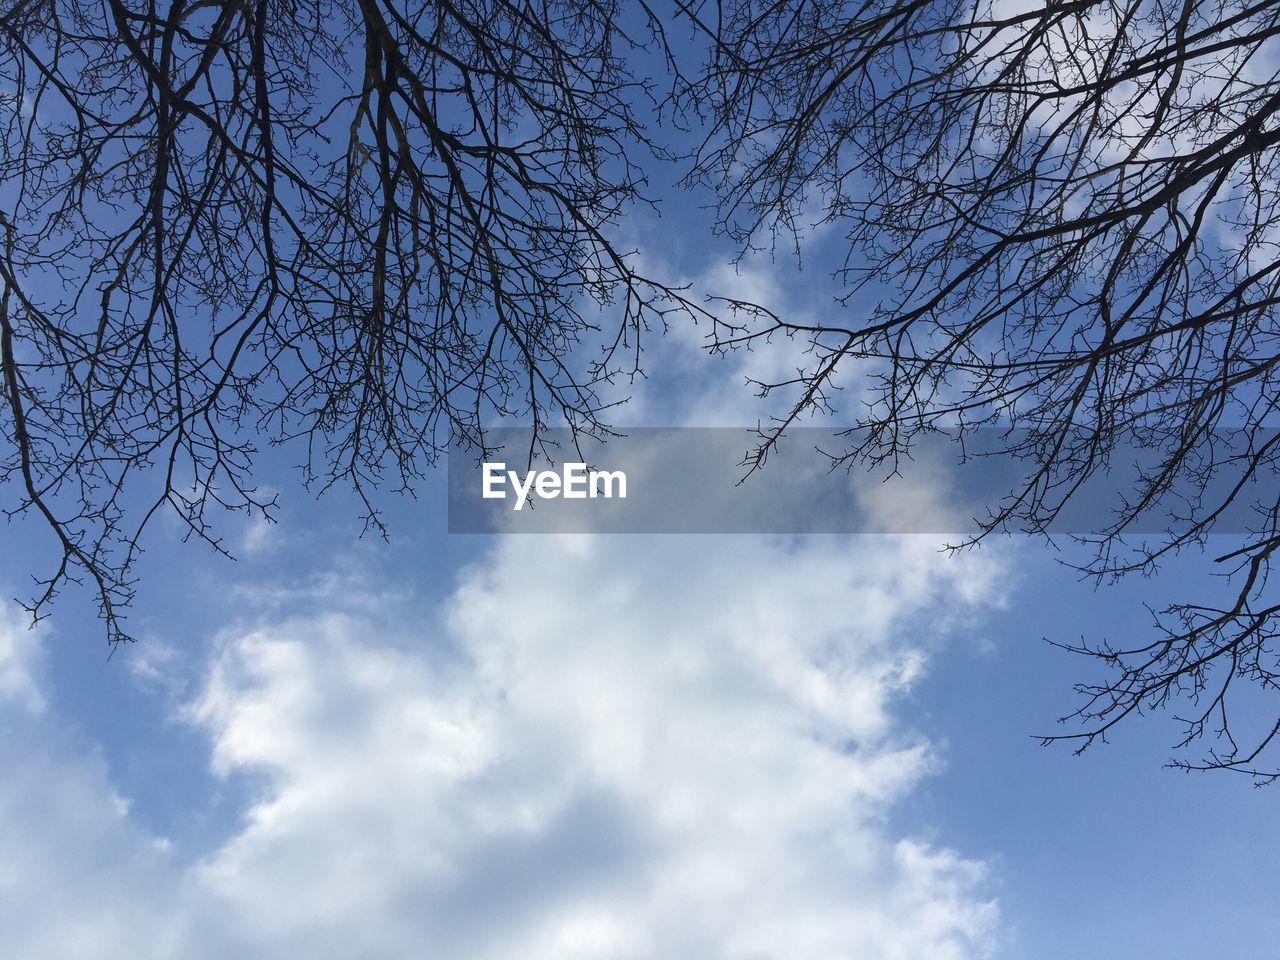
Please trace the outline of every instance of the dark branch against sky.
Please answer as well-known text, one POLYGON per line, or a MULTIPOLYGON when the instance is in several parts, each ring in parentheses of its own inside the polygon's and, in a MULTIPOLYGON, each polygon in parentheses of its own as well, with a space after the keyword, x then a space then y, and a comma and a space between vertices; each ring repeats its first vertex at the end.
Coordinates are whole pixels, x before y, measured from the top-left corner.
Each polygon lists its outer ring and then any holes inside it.
POLYGON ((641 374, 641 340, 671 320, 710 319, 712 352, 801 342, 807 361, 790 377, 753 386, 787 401, 789 413, 762 427, 754 467, 793 423, 835 414, 854 425, 835 465, 898 464, 929 431, 1009 430, 1005 451, 1035 467, 975 532, 1046 528, 1078 489, 1134 444, 1158 455, 1117 506, 1085 572, 1103 581, 1151 572, 1166 555, 1204 543, 1225 509, 1243 497, 1256 506, 1254 533, 1217 557, 1234 584, 1230 602, 1171 606, 1150 638, 1080 647, 1112 668, 1109 681, 1084 687, 1078 741, 1086 746, 1135 712, 1188 703, 1187 743, 1210 736, 1207 765, 1270 777, 1267 756, 1280 724, 1233 734, 1228 693, 1235 684, 1275 689, 1277 602, 1269 568, 1280 547, 1280 484, 1276 483, 1277 284, 1280 3, 1131 0, 1086 3, 812 2, 685 4, 659 10, 607 2, 354 3, 18 0, 0 16, 0 362, 3 366, 0 471, 9 512, 43 517, 62 555, 28 605, 38 617, 68 580, 84 578, 100 598, 110 640, 121 640, 141 530, 163 510, 218 548, 214 506, 270 515, 272 499, 255 488, 254 463, 263 443, 296 445, 310 486, 354 488, 378 528, 377 490, 408 490, 452 443, 485 449, 485 425, 506 420, 607 436, 616 385, 641 374), (648 201, 646 179, 661 168, 715 195, 720 229, 746 255, 806 249, 814 226, 843 244, 842 301, 817 323, 736 299, 705 301, 670 278, 648 276, 618 237, 621 219, 648 201), (1135 547, 1122 539, 1136 515, 1177 493, 1187 521, 1167 537, 1135 547))

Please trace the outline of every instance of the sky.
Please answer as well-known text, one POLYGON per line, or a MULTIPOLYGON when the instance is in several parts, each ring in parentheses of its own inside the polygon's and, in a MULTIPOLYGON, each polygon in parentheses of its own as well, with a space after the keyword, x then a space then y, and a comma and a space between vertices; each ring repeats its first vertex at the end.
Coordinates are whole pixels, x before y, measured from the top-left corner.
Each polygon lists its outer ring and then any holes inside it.
MULTIPOLYGON (((149 533, 129 625, 138 642, 109 652, 89 599, 71 590, 34 631, 14 602, 0 601, 0 957, 44 960, 442 957, 451 960, 899 960, 1280 957, 1274 894, 1280 873, 1277 792, 1227 775, 1188 775, 1164 768, 1179 729, 1167 716, 1141 718, 1083 756, 1037 742, 1076 703, 1071 687, 1094 668, 1046 644, 1148 630, 1148 608, 1205 588, 1204 558, 1185 556, 1151 579, 1098 590, 1070 571, 1071 546, 1008 537, 952 554, 943 535, 449 535, 443 470, 431 475, 412 498, 386 498, 390 542, 360 537, 359 508, 339 491, 311 500, 285 452, 264 458, 258 479, 281 494, 279 524, 230 515, 220 521, 238 559, 223 559, 163 521, 149 533)), ((800 315, 834 310, 819 243, 804 265, 762 254, 734 269, 702 212, 659 183, 664 220, 638 215, 622 229, 657 271, 800 315)), ((618 414, 621 425, 753 425, 764 413, 744 380, 789 369, 787 348, 714 358, 699 349, 706 330, 679 325, 647 351, 648 375, 618 414)), ((25 597, 51 554, 48 534, 23 519, 0 529, 0 598, 25 597)), ((949 511, 948 490, 923 476, 896 510, 949 511)))
MULTIPOLYGON (((441 473, 409 500, 389 500, 390 543, 358 538, 358 510, 338 494, 314 502, 298 488, 285 459, 262 469, 284 505, 278 525, 225 517, 238 560, 229 562, 162 525, 148 543, 132 625, 139 641, 108 655, 88 600, 70 593, 34 632, 13 603, 0 608, 0 955, 19 958, 441 957, 462 958, 1014 958, 1272 956, 1280 934, 1271 905, 1280 835, 1273 790, 1252 790, 1245 780, 1164 770, 1177 729, 1160 716, 1138 722, 1081 758, 1036 742, 1073 703, 1071 687, 1090 667, 1044 643, 1144 629, 1149 603, 1201 584, 1205 567, 1192 557, 1151 581, 1100 590, 1079 582, 1045 543, 1011 538, 952 555, 941 536, 448 535, 441 473)), ((632 423, 747 423, 755 402, 742 386, 746 366, 777 361, 755 355, 705 360, 695 331, 675 332, 652 350, 661 390, 635 397, 632 423)), ((775 263, 727 275, 709 251, 707 272, 755 294, 822 309, 805 276, 775 263)), ((48 541, 32 524, 7 528, 0 575, 6 597, 19 595, 48 541)), ((947 491, 919 484, 917 510, 945 504, 947 491)))

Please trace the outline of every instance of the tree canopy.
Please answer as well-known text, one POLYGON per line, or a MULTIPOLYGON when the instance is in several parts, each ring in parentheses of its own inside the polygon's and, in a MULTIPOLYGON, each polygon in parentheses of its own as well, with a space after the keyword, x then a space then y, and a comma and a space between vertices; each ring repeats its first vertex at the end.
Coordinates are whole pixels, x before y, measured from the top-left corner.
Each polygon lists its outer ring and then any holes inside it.
POLYGON ((1121 0, 1035 4, 1009 0, 690 2, 659 9, 604 0, 308 3, 291 0, 10 0, 0 21, 0 363, 3 367, 0 466, 12 513, 37 513, 57 535, 63 557, 29 606, 38 617, 69 578, 88 577, 117 641, 141 529, 163 508, 218 547, 206 514, 212 504, 269 512, 252 479, 260 439, 305 445, 307 483, 352 485, 377 525, 376 487, 409 488, 452 442, 483 444, 485 424, 499 417, 606 431, 612 380, 639 372, 642 335, 679 314, 710 318, 713 352, 799 339, 809 361, 789 380, 755 385, 789 398, 788 413, 762 430, 755 466, 794 422, 835 411, 838 379, 855 365, 860 373, 839 414, 854 426, 837 466, 893 461, 926 432, 994 429, 1033 470, 976 532, 1044 528, 1078 490, 1132 446, 1159 457, 1119 502, 1085 571, 1103 581, 1151 571, 1167 555, 1205 542, 1233 501, 1254 506, 1253 533, 1217 558, 1234 585, 1228 604, 1178 603, 1164 612, 1151 639, 1074 647, 1107 663, 1111 679, 1087 686, 1070 736, 1086 747, 1134 713, 1191 702, 1183 747, 1210 736, 1208 756, 1179 762, 1274 777, 1279 721, 1232 726, 1233 690, 1276 689, 1279 600, 1267 576, 1280 548, 1276 369, 1280 359, 1277 180, 1280 2, 1121 0), (646 171, 667 163, 716 196, 719 229, 743 249, 804 246, 811 227, 824 224, 845 239, 841 303, 816 323, 730 300, 708 305, 640 269, 615 238, 618 219, 644 198, 646 171), (1185 522, 1152 544, 1124 540, 1147 505, 1175 495, 1186 499, 1185 522), (653 138, 651 120, 665 116, 687 124, 696 145, 679 155, 653 138), (136 497, 135 476, 160 477, 136 497))
POLYGON ((1167 555, 1204 540, 1235 500, 1255 506, 1251 536, 1216 559, 1233 577, 1227 604, 1178 603, 1163 612, 1152 639, 1074 647, 1107 663, 1109 680, 1079 687, 1085 698, 1069 737, 1087 746, 1128 716, 1164 706, 1188 707, 1184 746, 1209 734, 1209 757, 1183 764, 1227 768, 1272 779, 1279 722, 1251 717, 1245 731, 1232 724, 1232 694, 1240 685, 1274 691, 1280 671, 1275 645, 1280 603, 1267 575, 1280 550, 1279 420, 1280 304, 1280 153, 1280 3, 1228 0, 1090 0, 1086 2, 782 2, 729 4, 717 26, 706 104, 711 127, 692 174, 719 190, 722 229, 746 245, 801 233, 810 220, 833 224, 848 241, 843 277, 849 309, 830 323, 804 325, 742 305, 742 321, 720 327, 721 342, 738 346, 787 335, 807 342, 812 363, 792 380, 758 386, 794 392, 791 413, 764 435, 757 459, 795 419, 830 408, 832 383, 844 364, 870 362, 871 386, 852 406, 856 441, 838 460, 851 463, 899 457, 923 431, 1004 430, 1007 452, 1035 466, 1027 482, 994 508, 983 529, 1044 529, 1074 493, 1128 449, 1152 451, 1157 460, 1118 503, 1087 572, 1103 581, 1150 571, 1167 555), (1125 544, 1123 536, 1147 506, 1169 496, 1185 501, 1184 522, 1155 542, 1125 544))
POLYGON ((0 17, 0 90, 3 94, 0 339, 4 368, 5 452, 0 474, 22 490, 11 510, 40 513, 60 540, 63 559, 31 606, 38 616, 68 577, 87 575, 100 596, 111 640, 124 638, 119 613, 134 595, 129 573, 143 527, 159 508, 172 508, 193 533, 218 546, 206 514, 211 504, 267 512, 252 479, 259 439, 305 442, 307 482, 352 485, 378 523, 372 490, 382 482, 406 489, 452 442, 481 442, 485 417, 512 416, 594 430, 601 423, 601 384, 636 368, 641 334, 671 311, 695 309, 679 292, 641 275, 606 231, 629 203, 642 199, 640 159, 654 148, 634 108, 652 83, 633 74, 633 57, 666 48, 660 21, 615 3, 418 3, 366 0, 357 3, 17 0, 0 17), (134 478, 152 467, 163 475, 139 504, 134 478))

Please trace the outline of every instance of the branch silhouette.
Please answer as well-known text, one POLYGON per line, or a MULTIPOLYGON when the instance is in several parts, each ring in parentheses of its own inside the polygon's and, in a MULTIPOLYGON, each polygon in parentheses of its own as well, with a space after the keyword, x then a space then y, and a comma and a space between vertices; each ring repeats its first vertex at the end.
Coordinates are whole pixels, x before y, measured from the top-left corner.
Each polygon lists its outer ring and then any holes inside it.
POLYGON ((1242 771, 1264 782, 1276 778, 1274 711, 1259 721, 1240 688, 1274 693, 1280 669, 1275 644, 1280 609, 1269 573, 1280 547, 1277 457, 1280 273, 1278 3, 1243 0, 1088 0, 1039 4, 944 0, 836 2, 719 4, 705 22, 717 38, 702 82, 685 89, 708 123, 690 178, 719 192, 720 229, 748 250, 797 243, 815 222, 845 237, 844 308, 832 322, 806 325, 738 303, 715 328, 723 351, 788 337, 804 343, 811 361, 793 379, 755 384, 762 393, 788 391, 790 412, 761 431, 757 465, 790 424, 834 409, 834 393, 857 377, 870 378, 870 390, 856 393, 848 448, 834 456, 836 464, 897 463, 924 433, 947 428, 963 440, 981 427, 1004 431, 1004 452, 1031 465, 1027 482, 991 510, 975 539, 1002 529, 1044 531, 1080 487, 1135 449, 1157 458, 1119 502, 1082 571, 1102 582, 1145 572, 1181 548, 1201 545, 1234 500, 1254 505, 1253 532, 1219 559, 1232 591, 1225 603, 1171 605, 1159 618, 1152 644, 1073 646, 1113 668, 1110 682, 1086 685, 1070 739, 1084 748, 1143 710, 1189 706, 1183 747, 1210 739, 1208 758, 1175 764, 1242 771), (1151 504, 1183 503, 1169 536, 1138 544, 1124 534, 1151 504))
POLYGON ((135 594, 131 574, 143 529, 162 508, 175 512, 191 534, 225 551, 211 524, 213 505, 269 516, 275 502, 255 489, 252 469, 262 445, 295 441, 306 447, 305 481, 319 489, 345 483, 363 499, 369 526, 382 528, 373 493, 383 482, 407 490, 452 442, 483 447, 485 422, 509 415, 589 432, 604 431, 602 384, 639 373, 640 339, 674 313, 701 313, 682 290, 643 275, 610 232, 628 206, 645 200, 639 158, 657 151, 636 111, 653 85, 631 69, 640 56, 668 57, 662 22, 645 9, 587 0, 550 5, 492 0, 441 3, 140 0, 16 0, 0 16, 0 208, 0 339, 4 379, 0 480, 15 480, 21 492, 8 514, 35 513, 55 532, 63 557, 27 606, 38 619, 67 581, 86 578, 99 597, 110 640, 128 639, 120 618, 135 594))

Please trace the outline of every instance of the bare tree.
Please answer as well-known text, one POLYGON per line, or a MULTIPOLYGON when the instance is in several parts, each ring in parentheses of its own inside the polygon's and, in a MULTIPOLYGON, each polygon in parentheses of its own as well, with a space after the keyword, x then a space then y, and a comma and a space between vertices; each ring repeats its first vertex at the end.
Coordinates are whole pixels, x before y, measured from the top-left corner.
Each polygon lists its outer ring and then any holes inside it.
POLYGON ((780 337, 802 338, 812 361, 787 383, 760 383, 761 391, 793 390, 790 414, 762 434, 758 463, 781 431, 801 417, 832 410, 841 369, 871 370, 870 395, 853 395, 854 431, 840 463, 896 462, 924 432, 949 428, 962 440, 980 426, 1004 431, 1005 451, 1026 460, 1030 478, 993 512, 980 533, 1012 527, 1042 531, 1074 493, 1129 449, 1156 455, 1097 539, 1088 572, 1102 580, 1148 571, 1176 550, 1204 542, 1227 508, 1244 500, 1255 506, 1253 533, 1216 560, 1232 579, 1227 603, 1178 603, 1164 611, 1150 640, 1072 646, 1113 667, 1106 682, 1079 686, 1085 698, 1066 737, 1086 748, 1135 713, 1167 707, 1186 719, 1184 747, 1207 741, 1207 756, 1174 764, 1242 771, 1265 781, 1277 777, 1278 715, 1245 709, 1255 691, 1277 691, 1280 600, 1267 576, 1280 548, 1279 434, 1280 294, 1280 153, 1280 4, 1271 0, 1095 0, 1041 3, 1024 0, 915 0, 911 2, 778 0, 701 7, 702 26, 716 41, 703 88, 689 90, 710 121, 694 174, 720 191, 721 227, 748 248, 798 239, 812 222, 834 225, 847 240, 843 307, 831 321, 807 327, 744 305, 716 331, 721 350, 780 337), (1147 507, 1169 497, 1183 498, 1182 523, 1151 544, 1121 539, 1147 507))
POLYGON ((609 381, 638 373, 641 336, 674 312, 700 312, 680 291, 641 274, 610 236, 617 218, 642 196, 645 163, 660 155, 642 121, 657 75, 677 85, 667 104, 703 120, 691 177, 718 192, 722 229, 747 249, 801 239, 811 220, 838 226, 848 240, 843 311, 812 326, 738 302, 712 321, 716 351, 800 337, 811 361, 786 382, 757 384, 763 392, 792 391, 790 413, 763 432, 756 463, 798 418, 835 410, 835 391, 858 370, 854 428, 840 464, 896 462, 924 432, 995 427, 1032 470, 977 534, 1013 527, 1043 531, 1078 491, 1131 447, 1158 455, 1117 508, 1086 571, 1103 580, 1149 571, 1171 553, 1205 540, 1234 503, 1256 506, 1254 533, 1218 557, 1233 583, 1229 602, 1170 606, 1150 642, 1074 646, 1114 667, 1111 681, 1088 686, 1071 736, 1085 747, 1137 712, 1190 702, 1184 746, 1210 736, 1208 757, 1179 763, 1274 778, 1280 722, 1266 720, 1242 733, 1231 712, 1241 688, 1275 692, 1280 604, 1267 577, 1280 545, 1276 369, 1280 356, 1277 183, 1280 2, 1120 0, 1116 2, 733 0, 673 7, 700 28, 710 54, 705 75, 686 82, 657 13, 613 0, 303 3, 296 0, 8 0, 0 17, 0 483, 11 483, 8 513, 39 516, 54 533, 62 556, 29 603, 38 618, 66 582, 83 577, 100 598, 110 640, 121 640, 141 530, 164 508, 217 548, 211 505, 271 514, 252 477, 262 442, 302 445, 308 484, 352 486, 380 527, 371 492, 382 481, 406 490, 452 441, 484 446, 485 422, 508 416, 602 433, 609 381), (1183 522, 1151 545, 1122 540, 1149 505, 1183 497, 1183 522))
POLYGON ((510 416, 600 431, 605 382, 637 372, 641 336, 673 311, 696 310, 679 291, 642 276, 609 231, 627 205, 644 200, 639 160, 655 149, 637 112, 650 91, 634 64, 670 62, 662 23, 644 7, 607 0, 448 0, 436 4, 388 0, 9 0, 0 16, 0 361, 3 367, 0 480, 12 483, 8 514, 38 514, 58 538, 62 557, 29 604, 37 618, 66 581, 85 578, 100 598, 110 640, 124 639, 120 613, 134 594, 130 573, 142 530, 159 509, 172 508, 194 534, 223 549, 210 526, 212 504, 269 515, 273 504, 253 486, 253 461, 261 443, 304 443, 308 484, 348 484, 366 501, 370 524, 380 523, 368 493, 383 477, 407 489, 451 442, 482 444, 486 419, 510 416))

